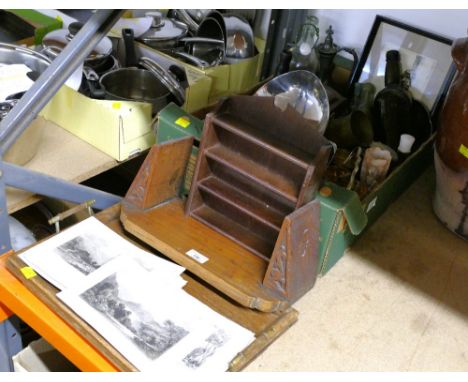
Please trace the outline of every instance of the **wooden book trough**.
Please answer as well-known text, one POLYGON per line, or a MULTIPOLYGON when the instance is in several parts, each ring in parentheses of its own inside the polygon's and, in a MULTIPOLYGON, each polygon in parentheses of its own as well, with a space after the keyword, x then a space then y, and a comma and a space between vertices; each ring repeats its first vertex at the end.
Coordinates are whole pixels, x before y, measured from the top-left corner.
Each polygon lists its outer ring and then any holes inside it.
POLYGON ((183 266, 240 304, 263 311, 270 312, 284 309, 310 289, 316 281, 319 247, 319 202, 314 199, 327 164, 331 148, 322 136, 291 107, 283 111, 274 106, 273 97, 238 96, 229 98, 213 113, 207 115, 190 193, 186 202, 181 198, 180 191, 193 140, 188 138, 153 146, 122 203, 121 220, 126 230, 183 266))

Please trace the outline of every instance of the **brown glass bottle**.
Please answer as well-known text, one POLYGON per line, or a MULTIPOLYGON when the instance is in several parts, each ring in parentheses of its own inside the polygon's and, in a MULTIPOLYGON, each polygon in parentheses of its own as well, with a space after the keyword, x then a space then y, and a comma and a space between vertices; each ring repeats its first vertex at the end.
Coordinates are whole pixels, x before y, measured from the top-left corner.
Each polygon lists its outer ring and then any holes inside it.
POLYGON ((401 68, 399 51, 391 50, 386 52, 385 87, 377 95, 374 102, 374 113, 375 117, 374 132, 375 140, 384 143, 396 151, 398 150, 399 143, 401 134, 408 132, 410 125, 410 113, 412 101, 408 91, 401 85, 401 68))

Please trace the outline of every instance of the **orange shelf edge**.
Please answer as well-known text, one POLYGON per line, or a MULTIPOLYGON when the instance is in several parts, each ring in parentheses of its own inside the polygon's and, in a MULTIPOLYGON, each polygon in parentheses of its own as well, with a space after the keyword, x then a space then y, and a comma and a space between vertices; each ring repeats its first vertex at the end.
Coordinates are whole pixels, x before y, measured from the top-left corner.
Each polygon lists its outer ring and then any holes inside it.
POLYGON ((6 320, 13 315, 13 311, 12 313, 7 307, 0 303, 0 323, 1 323, 6 320))
POLYGON ((11 314, 15 314, 34 329, 38 333, 82 371, 118 371, 118 369, 62 319, 51 310, 33 294, 18 280, 7 270, 6 265, 7 258, 12 252, 0 256, 0 319, 5 315, 7 319, 11 314))

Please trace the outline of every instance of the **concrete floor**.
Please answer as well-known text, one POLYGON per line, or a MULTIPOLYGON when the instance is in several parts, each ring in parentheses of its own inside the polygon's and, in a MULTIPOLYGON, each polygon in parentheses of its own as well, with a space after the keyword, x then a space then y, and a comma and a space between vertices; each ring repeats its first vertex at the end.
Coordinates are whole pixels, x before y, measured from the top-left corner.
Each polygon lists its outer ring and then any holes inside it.
POLYGON ((274 343, 248 367, 245 371, 468 371, 468 243, 445 229, 432 212, 431 200, 434 190, 434 169, 430 168, 396 201, 325 276, 318 280, 314 288, 293 306, 299 311, 299 321, 274 343))

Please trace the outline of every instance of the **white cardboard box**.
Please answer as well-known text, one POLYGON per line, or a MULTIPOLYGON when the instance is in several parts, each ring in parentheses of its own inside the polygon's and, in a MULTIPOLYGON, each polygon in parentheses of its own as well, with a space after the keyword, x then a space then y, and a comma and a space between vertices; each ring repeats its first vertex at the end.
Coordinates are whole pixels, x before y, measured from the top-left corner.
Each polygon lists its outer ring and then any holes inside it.
POLYGON ((12 357, 15 372, 72 372, 79 371, 73 364, 47 342, 42 337, 39 340, 33 341, 25 348, 16 355, 12 357))

